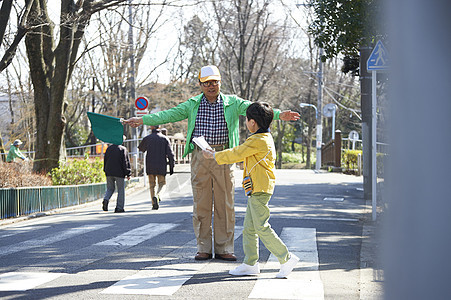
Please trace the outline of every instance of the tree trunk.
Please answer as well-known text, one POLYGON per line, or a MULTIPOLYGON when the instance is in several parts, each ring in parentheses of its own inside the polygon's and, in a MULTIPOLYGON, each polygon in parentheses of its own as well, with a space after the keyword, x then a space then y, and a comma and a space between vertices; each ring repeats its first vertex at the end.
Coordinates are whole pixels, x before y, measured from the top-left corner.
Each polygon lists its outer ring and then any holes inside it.
POLYGON ((276 168, 281 169, 282 167, 282 158, 283 146, 282 141, 285 129, 285 127, 286 123, 279 120, 277 120, 277 132, 278 132, 275 144, 277 156, 276 161, 276 168))
MULTIPOLYGON (((33 29, 32 33, 27 35, 25 40, 30 69, 30 75, 34 90, 34 99, 37 131, 36 142, 36 152, 33 170, 39 173, 47 173, 53 168, 58 167, 58 162, 66 157, 63 142, 63 137, 66 121, 64 116, 65 108, 64 102, 68 81, 72 72, 77 52, 86 22, 86 18, 79 18, 73 22, 66 22, 66 26, 61 26, 60 33, 60 40, 58 46, 54 48, 52 23, 47 12, 44 2, 34 3, 31 14, 40 18, 30 19, 41 23, 33 29)), ((62 10, 70 11, 70 1, 62 1, 62 10)), ((71 14, 62 12, 62 18, 71 14)))
POLYGON ((0 151, 1 157, 0 162, 5 162, 6 160, 6 153, 3 142, 3 139, 0 131, 0 151))

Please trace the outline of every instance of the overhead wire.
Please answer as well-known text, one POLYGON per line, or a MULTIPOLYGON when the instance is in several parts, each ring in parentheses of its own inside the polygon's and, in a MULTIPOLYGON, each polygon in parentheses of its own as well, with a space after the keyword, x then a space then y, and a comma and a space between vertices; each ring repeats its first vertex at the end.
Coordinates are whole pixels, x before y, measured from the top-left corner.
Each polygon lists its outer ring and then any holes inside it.
MULTIPOLYGON (((345 106, 342 104, 337 100, 336 100, 334 96, 330 93, 329 88, 323 86, 323 90, 328 94, 337 105, 345 109, 350 111, 356 115, 361 121, 362 119, 362 118, 355 109, 350 108, 345 106)), ((344 98, 346 97, 342 95, 341 95, 339 95, 343 97, 344 98)))

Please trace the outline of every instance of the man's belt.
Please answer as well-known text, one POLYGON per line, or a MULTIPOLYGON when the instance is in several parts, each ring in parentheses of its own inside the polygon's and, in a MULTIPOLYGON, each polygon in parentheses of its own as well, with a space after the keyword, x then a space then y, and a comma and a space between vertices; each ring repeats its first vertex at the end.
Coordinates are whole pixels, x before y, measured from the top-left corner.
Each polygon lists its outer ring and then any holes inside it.
MULTIPOLYGON (((220 144, 218 145, 210 145, 212 149, 213 148, 216 151, 221 151, 227 149, 228 149, 228 144, 220 144)), ((203 150, 201 148, 194 143, 195 149, 199 150, 203 150)))

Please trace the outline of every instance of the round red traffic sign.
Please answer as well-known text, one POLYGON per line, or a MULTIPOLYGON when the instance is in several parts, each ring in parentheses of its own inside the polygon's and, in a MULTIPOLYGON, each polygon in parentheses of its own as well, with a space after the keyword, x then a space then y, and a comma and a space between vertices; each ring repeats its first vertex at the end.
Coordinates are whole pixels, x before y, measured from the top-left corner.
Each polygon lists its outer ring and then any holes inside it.
POLYGON ((148 100, 144 97, 138 97, 135 102, 135 107, 139 110, 143 110, 147 109, 147 108, 149 104, 148 100))

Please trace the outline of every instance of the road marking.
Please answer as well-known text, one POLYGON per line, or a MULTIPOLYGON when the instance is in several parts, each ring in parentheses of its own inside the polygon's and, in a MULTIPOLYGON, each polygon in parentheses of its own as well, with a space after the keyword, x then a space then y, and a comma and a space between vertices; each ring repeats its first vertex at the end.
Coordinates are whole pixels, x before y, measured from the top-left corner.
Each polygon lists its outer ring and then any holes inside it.
POLYGON ((152 223, 147 225, 131 230, 115 237, 104 241, 60 255, 53 256, 45 260, 41 260, 36 263, 27 265, 27 266, 20 269, 20 271, 31 272, 42 269, 44 266, 48 271, 61 272, 65 272, 69 273, 74 272, 82 267, 104 258, 117 252, 122 251, 165 232, 179 225, 176 224, 160 224, 152 223))
POLYGON ((8 273, 0 274, 0 291, 25 291, 36 287, 43 284, 51 281, 65 274, 62 273, 45 273, 23 272, 10 272, 8 273))
POLYGON ((331 201, 340 202, 344 201, 344 198, 342 197, 326 197, 322 200, 327 201, 331 201))
MULTIPOLYGON (((188 280, 199 272, 205 266, 205 262, 194 262, 192 256, 197 250, 197 243, 195 238, 178 249, 161 258, 161 265, 157 261, 156 265, 149 267, 123 279, 101 292, 101 294, 109 294, 156 295, 171 296, 188 280)), ((243 226, 235 226, 235 239, 242 235, 243 226)))
POLYGON ((106 227, 113 225, 111 224, 95 224, 91 225, 87 225, 75 228, 69 229, 57 234, 51 235, 45 238, 39 238, 25 241, 17 244, 0 247, 0 256, 2 256, 42 246, 44 246, 67 239, 75 236, 106 227))
POLYGON ((335 221, 352 222, 359 222, 359 219, 353 218, 343 218, 325 217, 298 217, 297 219, 305 220, 309 220, 326 221, 335 221))
POLYGON ((146 225, 132 230, 118 236, 114 238, 101 242, 95 244, 95 245, 106 246, 134 246, 144 241, 152 238, 173 228, 177 226, 177 224, 167 223, 151 223, 146 225))
POLYGON ((40 226, 32 226, 14 227, 10 227, 2 229, 2 233, 0 233, 0 238, 3 238, 18 234, 19 234, 32 231, 34 230, 43 229, 50 227, 51 226, 46 226, 42 225, 40 226))
POLYGON ((275 256, 271 254, 268 260, 262 268, 262 272, 248 298, 279 299, 297 299, 320 300, 324 300, 324 290, 319 271, 319 263, 316 239, 316 228, 295 228, 289 227, 283 229, 280 237, 287 246, 290 251, 300 258, 299 262, 287 279, 279 279, 275 278, 276 273, 280 269, 280 265, 275 256), (265 272, 265 270, 270 270, 275 272, 265 272))

